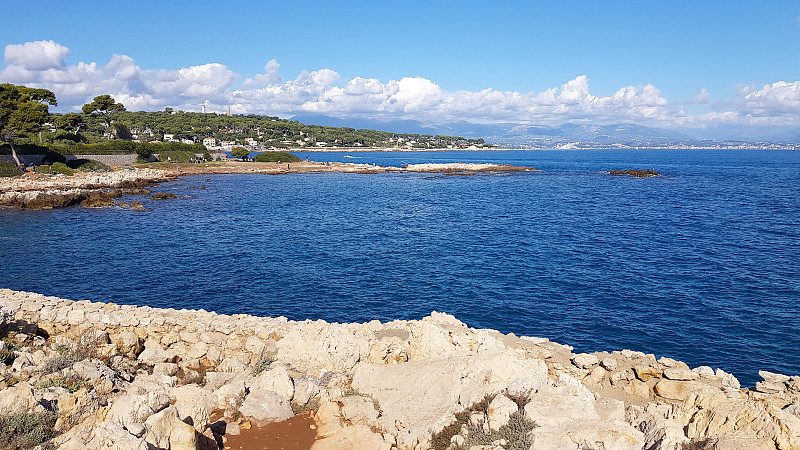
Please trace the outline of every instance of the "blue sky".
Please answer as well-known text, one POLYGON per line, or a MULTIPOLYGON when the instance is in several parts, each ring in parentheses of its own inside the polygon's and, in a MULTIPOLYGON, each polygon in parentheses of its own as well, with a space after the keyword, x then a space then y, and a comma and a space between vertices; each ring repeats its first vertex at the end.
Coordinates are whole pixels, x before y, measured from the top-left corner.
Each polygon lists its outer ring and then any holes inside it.
POLYGON ((71 110, 103 92, 112 94, 133 109, 155 110, 168 106, 196 111, 203 102, 211 110, 284 115, 316 113, 342 117, 363 116, 441 121, 463 120, 555 124, 566 122, 627 122, 667 128, 729 126, 800 127, 800 1, 639 2, 621 1, 530 2, 424 1, 366 2, 210 2, 204 1, 72 2, 4 0, 0 45, 4 50, 0 81, 47 87, 57 92, 61 111, 71 110))

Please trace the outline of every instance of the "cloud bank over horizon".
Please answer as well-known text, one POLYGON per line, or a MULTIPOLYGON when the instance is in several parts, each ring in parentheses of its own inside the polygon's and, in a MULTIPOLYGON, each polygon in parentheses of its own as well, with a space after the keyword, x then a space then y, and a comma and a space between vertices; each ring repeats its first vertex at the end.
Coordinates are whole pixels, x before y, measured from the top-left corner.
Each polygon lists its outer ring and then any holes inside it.
POLYGON ((36 41, 5 46, 4 58, 7 65, 0 73, 0 81, 50 89, 57 95, 61 112, 77 110, 96 95, 110 94, 130 110, 161 110, 166 107, 198 112, 205 103, 208 111, 287 116, 298 114, 322 114, 340 117, 365 117, 389 120, 411 119, 432 123, 463 121, 486 123, 504 122, 543 125, 559 125, 567 122, 600 124, 629 123, 671 129, 721 126, 800 127, 800 81, 779 81, 762 86, 740 86, 730 98, 715 100, 705 88, 699 87, 695 96, 682 102, 669 103, 658 88, 650 84, 622 87, 608 97, 592 94, 587 75, 579 75, 559 86, 536 92, 501 91, 489 88, 477 91, 446 91, 434 81, 421 77, 405 77, 387 82, 358 76, 344 81, 337 72, 328 68, 302 72, 296 78, 286 80, 280 75, 280 63, 273 58, 264 65, 264 72, 245 78, 220 63, 209 63, 176 69, 141 69, 130 56, 114 54, 105 65, 96 62, 69 64, 64 61, 72 55, 69 48, 53 41, 36 41))

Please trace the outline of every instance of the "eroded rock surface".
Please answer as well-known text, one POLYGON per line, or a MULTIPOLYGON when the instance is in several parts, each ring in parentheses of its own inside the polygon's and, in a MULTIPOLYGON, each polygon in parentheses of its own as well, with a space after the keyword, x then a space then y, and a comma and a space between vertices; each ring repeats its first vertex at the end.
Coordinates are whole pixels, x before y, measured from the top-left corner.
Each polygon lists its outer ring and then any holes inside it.
POLYGON ((505 335, 493 330, 471 329, 451 315, 435 312, 421 320, 343 324, 236 315, 71 300, 0 289, 0 318, 5 326, 3 351, 14 359, 0 366, 0 412, 53 412, 59 434, 52 442, 58 449, 217 448, 225 436, 291 417, 299 410, 313 410, 318 434, 314 448, 426 449, 443 439, 452 447, 502 449, 521 445, 536 449, 616 449, 681 450, 685 444, 717 449, 800 449, 800 377, 761 372, 763 380, 752 389, 742 388, 733 375, 707 367, 691 369, 683 362, 628 350, 575 355, 570 347, 539 338, 505 335))

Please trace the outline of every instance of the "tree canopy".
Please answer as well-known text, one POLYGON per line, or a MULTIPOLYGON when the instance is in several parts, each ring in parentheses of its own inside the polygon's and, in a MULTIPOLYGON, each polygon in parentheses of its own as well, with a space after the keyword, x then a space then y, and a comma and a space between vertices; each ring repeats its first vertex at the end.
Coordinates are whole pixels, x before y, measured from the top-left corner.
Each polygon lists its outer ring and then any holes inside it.
POLYGON ((49 105, 57 106, 57 101, 54 93, 46 89, 39 89, 5 83, 0 85, 0 138, 10 144, 13 157, 17 165, 21 166, 14 147, 14 141, 19 134, 39 131, 41 127, 50 118, 49 105))
POLYGON ((106 115, 108 112, 119 111, 125 111, 126 109, 122 103, 116 103, 113 97, 105 93, 104 95, 96 96, 91 103, 83 104, 82 111, 86 114, 90 114, 95 112, 99 112, 106 115))

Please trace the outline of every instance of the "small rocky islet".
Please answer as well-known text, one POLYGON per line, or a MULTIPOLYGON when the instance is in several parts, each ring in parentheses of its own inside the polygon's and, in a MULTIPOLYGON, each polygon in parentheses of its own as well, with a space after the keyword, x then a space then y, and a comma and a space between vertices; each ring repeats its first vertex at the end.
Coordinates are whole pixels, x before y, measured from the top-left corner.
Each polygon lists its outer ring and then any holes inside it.
POLYGON ((621 176, 630 176, 636 178, 640 178, 657 177, 662 175, 653 169, 639 170, 641 169, 627 169, 625 170, 610 170, 608 173, 612 175, 621 176))
POLYGON ((471 328, 449 314, 434 312, 420 320, 356 323, 333 323, 214 313, 202 310, 177 310, 64 299, 2 288, 0 292, 0 413, 49 417, 54 448, 65 449, 215 449, 273 423, 311 414, 315 439, 312 449, 564 449, 673 450, 696 449, 800 449, 800 377, 760 371, 763 382, 744 388, 732 374, 705 366, 693 368, 673 359, 627 350, 574 354, 571 347, 544 339, 471 328))

